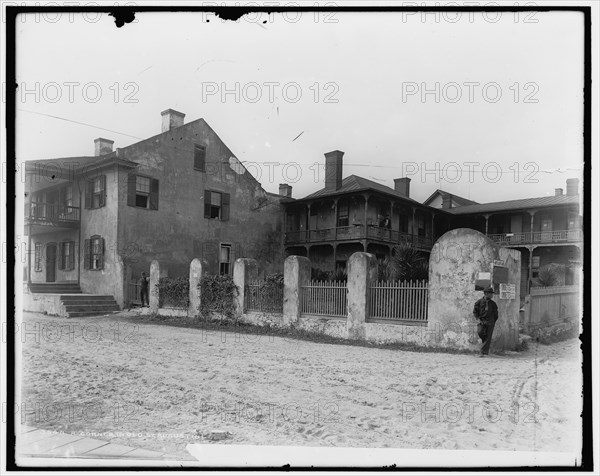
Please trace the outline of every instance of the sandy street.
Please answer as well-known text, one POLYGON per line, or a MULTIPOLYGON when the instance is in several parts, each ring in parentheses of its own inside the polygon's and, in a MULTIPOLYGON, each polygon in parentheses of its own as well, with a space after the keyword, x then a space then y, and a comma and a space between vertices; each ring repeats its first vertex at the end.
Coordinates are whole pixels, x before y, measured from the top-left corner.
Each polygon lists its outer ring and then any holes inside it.
POLYGON ((124 313, 103 317, 66 319, 25 312, 26 333, 21 326, 16 338, 23 344, 22 397, 19 404, 20 419, 30 426, 78 434, 177 455, 187 455, 186 444, 214 442, 215 433, 225 438, 218 443, 243 444, 456 449, 578 451, 581 446, 580 406, 581 374, 578 339, 548 345, 532 344, 526 352, 481 358, 474 355, 404 351, 317 343, 276 337, 235 334, 141 323, 134 326, 124 313))

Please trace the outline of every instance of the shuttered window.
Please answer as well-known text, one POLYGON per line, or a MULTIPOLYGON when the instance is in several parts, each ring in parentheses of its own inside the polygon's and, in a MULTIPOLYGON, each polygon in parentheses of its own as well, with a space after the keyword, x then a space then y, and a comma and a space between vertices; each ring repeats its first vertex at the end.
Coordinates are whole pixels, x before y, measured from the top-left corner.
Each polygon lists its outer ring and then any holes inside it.
POLYGON ((133 174, 129 174, 128 179, 127 202, 128 206, 153 210, 158 210, 159 200, 159 180, 149 177, 133 174))
POLYGON ((99 270, 103 269, 104 261, 104 240, 100 235, 96 235, 84 241, 84 269, 93 270, 99 270))
POLYGON ((194 145, 194 169, 205 173, 206 163, 206 147, 199 145, 194 145))
POLYGON ((43 247, 42 243, 36 243, 35 246, 35 255, 34 270, 37 272, 42 271, 42 251, 43 247))
POLYGON ((104 175, 88 180, 86 184, 85 209, 94 209, 103 207, 106 203, 106 177, 107 176, 104 175))
POLYGON ((68 271, 74 269, 74 241, 65 241, 60 244, 59 256, 59 260, 58 269, 68 271))
POLYGON ((204 194, 204 218, 217 219, 223 221, 229 220, 230 210, 230 194, 206 190, 204 194))
POLYGON ((229 275, 231 266, 230 267, 231 259, 231 245, 226 245, 222 244, 220 250, 220 275, 229 275))

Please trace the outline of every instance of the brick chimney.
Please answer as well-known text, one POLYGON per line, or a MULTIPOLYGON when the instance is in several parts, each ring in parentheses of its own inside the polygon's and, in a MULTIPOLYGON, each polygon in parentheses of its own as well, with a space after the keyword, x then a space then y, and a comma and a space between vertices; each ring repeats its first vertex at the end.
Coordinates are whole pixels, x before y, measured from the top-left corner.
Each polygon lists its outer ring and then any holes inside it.
POLYGON ((445 195, 442 195, 442 209, 448 209, 452 208, 452 195, 447 194, 443 194, 445 195))
POLYGON ((561 188, 556 188, 555 191, 555 196, 562 196, 563 194, 563 189, 561 188))
POLYGON ((409 198, 410 194, 410 183, 411 179, 409 178, 404 177, 402 178, 394 179, 394 190, 403 196, 409 198))
POLYGON ((337 190, 341 188, 342 180, 342 176, 343 158, 344 152, 337 150, 335 150, 324 154, 326 159, 325 172, 325 189, 330 190, 337 190))
POLYGON ((578 195, 579 182, 579 178, 569 178, 571 179, 567 179, 566 183, 567 191, 566 190, 566 195, 570 196, 574 196, 578 195))
POLYGON ((98 138, 94 140, 95 148, 95 156, 99 156, 111 153, 113 152, 113 147, 114 141, 103 138, 98 138))
POLYGON ((162 112, 161 111, 162 121, 162 133, 183 125, 184 121, 185 114, 172 109, 168 109, 162 112))
POLYGON ((289 185, 284 183, 285 184, 279 184, 279 195, 284 197, 291 198, 292 196, 292 186, 289 185))

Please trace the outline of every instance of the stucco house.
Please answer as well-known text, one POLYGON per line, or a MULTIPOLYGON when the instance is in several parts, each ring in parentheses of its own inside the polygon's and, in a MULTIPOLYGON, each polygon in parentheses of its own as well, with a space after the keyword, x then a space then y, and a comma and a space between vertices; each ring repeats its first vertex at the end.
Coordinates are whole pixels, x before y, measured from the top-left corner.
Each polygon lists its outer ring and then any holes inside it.
POLYGON ((267 272, 280 270, 283 260, 281 234, 282 209, 279 195, 267 193, 203 118, 184 124, 184 114, 169 108, 161 113, 161 133, 136 143, 113 151, 113 141, 102 138, 95 139, 95 155, 26 162, 25 205, 25 234, 31 251, 25 270, 26 290, 35 294, 52 293, 79 293, 112 296, 120 308, 128 303, 128 286, 144 270, 148 271, 152 260, 159 260, 163 271, 170 276, 186 276, 192 258, 205 259, 210 274, 232 274, 234 259, 244 256, 258 257, 267 272))

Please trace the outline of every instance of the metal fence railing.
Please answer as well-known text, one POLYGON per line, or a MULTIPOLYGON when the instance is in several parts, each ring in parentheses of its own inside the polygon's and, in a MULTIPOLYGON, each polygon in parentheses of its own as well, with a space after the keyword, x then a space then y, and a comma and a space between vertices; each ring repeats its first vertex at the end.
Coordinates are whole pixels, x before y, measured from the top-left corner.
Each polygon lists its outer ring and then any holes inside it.
POLYGON ((261 281, 257 281, 255 282, 251 282, 245 286, 244 297, 244 311, 250 311, 281 313, 283 312, 283 286, 271 285, 261 281))
POLYGON ((428 281, 424 280, 418 281, 408 281, 400 282, 380 281, 370 288, 368 308, 368 318, 396 320, 408 320, 422 322, 427 322, 428 294, 429 292, 428 281))
POLYGON ((306 285, 301 286, 301 314, 318 315, 336 317, 347 317, 347 287, 346 282, 340 281, 311 281, 306 285))
POLYGON ((128 285, 128 299, 129 305, 141 305, 141 295, 140 297, 141 284, 137 282, 130 282, 128 285))

